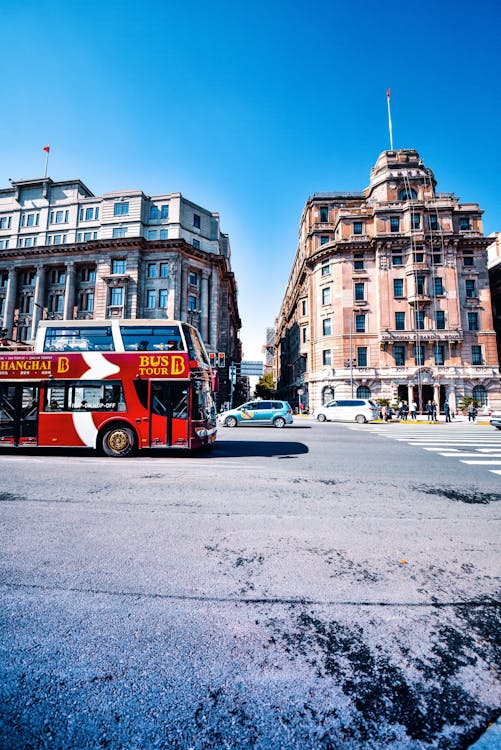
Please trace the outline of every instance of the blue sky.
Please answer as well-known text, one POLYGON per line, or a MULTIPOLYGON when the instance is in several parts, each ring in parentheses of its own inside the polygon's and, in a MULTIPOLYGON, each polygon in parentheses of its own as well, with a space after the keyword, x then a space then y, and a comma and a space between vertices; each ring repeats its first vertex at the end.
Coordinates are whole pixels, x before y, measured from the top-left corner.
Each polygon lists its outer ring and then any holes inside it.
POLYGON ((139 188, 147 194, 181 191, 187 198, 221 214, 222 230, 230 234, 233 269, 237 277, 245 359, 260 359, 266 327, 274 325, 297 244, 298 223, 306 198, 316 191, 365 189, 378 154, 389 147, 386 90, 391 87, 394 148, 416 148, 438 179, 438 189, 482 205, 485 233, 501 230, 500 68, 501 8, 497 0, 403 3, 256 0, 252 3, 152 0, 148 3, 111 0, 3 2, 2 28, 0 136, 3 146, 0 164, 0 186, 7 186, 9 179, 41 176, 44 166, 43 145, 51 144, 49 174, 53 179, 80 178, 96 195, 113 190, 139 188))

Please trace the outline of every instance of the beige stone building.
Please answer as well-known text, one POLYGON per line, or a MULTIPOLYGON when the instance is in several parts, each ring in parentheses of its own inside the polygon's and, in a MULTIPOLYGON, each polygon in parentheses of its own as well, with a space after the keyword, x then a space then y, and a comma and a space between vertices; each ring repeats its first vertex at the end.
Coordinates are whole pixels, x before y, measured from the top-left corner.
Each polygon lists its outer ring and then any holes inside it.
POLYGON ((482 234, 482 211, 477 203, 462 203, 454 194, 437 192, 435 176, 413 149, 382 152, 370 174, 369 186, 361 193, 318 193, 309 198, 301 215, 298 246, 275 329, 275 369, 279 393, 297 406, 299 399, 311 410, 333 398, 365 397, 416 401, 420 407, 433 398, 442 407, 446 399, 454 411, 463 395, 472 396, 492 408, 501 408, 499 368, 491 306, 486 248, 491 241, 482 234))
POLYGON ((192 323, 199 329, 209 352, 224 352, 226 366, 219 371, 221 402, 229 397, 228 364, 241 359, 241 345, 238 337, 241 324, 238 311, 236 281, 232 271, 229 236, 221 232, 219 216, 186 199, 179 192, 148 197, 140 190, 119 191, 96 196, 79 180, 56 182, 48 178, 11 181, 11 186, 0 190, 0 326, 8 338, 33 343, 38 323, 43 318, 73 320, 120 318, 174 318, 192 323))

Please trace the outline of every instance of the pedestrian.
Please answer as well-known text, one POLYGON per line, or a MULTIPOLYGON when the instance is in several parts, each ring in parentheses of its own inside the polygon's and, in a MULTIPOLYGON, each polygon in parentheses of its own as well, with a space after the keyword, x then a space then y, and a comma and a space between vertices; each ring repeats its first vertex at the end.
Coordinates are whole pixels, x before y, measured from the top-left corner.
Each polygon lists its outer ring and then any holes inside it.
POLYGON ((401 409, 402 417, 403 421, 407 421, 407 419, 409 411, 409 407, 406 401, 403 401, 402 407, 401 409))
POLYGON ((402 417, 402 412, 403 402, 400 400, 399 399, 397 407, 398 411, 398 416, 400 420, 402 417))
POLYGON ((432 419, 433 421, 437 421, 437 403, 434 401, 432 401, 432 419))
POLYGON ((427 417, 428 421, 432 421, 433 417, 433 408, 431 400, 428 400, 427 404, 426 405, 426 409, 427 417))
POLYGON ((468 415, 468 421, 471 422, 469 421, 475 422, 476 416, 476 409, 473 402, 471 402, 468 407, 467 411, 468 415))
POLYGON ((412 401, 410 405, 410 412, 411 418, 412 420, 416 420, 417 406, 416 402, 414 401, 412 401))
POLYGON ((450 407, 448 402, 446 401, 443 406, 444 413, 446 422, 451 422, 450 407))

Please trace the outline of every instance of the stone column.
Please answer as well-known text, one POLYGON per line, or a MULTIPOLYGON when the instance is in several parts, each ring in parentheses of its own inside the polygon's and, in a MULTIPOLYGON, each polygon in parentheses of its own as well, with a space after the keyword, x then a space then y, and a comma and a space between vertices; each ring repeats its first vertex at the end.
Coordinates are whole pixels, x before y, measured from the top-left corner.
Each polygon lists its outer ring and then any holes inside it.
POLYGON ((201 273, 200 316, 201 314, 201 332, 202 338, 205 344, 208 344, 209 338, 209 312, 210 308, 209 291, 209 272, 204 269, 201 273))
POLYGON ((4 314, 2 324, 7 330, 7 337, 12 338, 17 288, 17 273, 15 267, 9 270, 4 314))
POLYGON ((188 264, 183 260, 181 264, 181 271, 180 296, 180 320, 187 323, 188 317, 187 313, 188 311, 188 264))
POLYGON ((217 350, 218 340, 218 330, 219 308, 218 302, 219 296, 219 288, 217 271, 213 270, 210 279, 211 279, 210 294, 210 316, 208 334, 209 339, 206 343, 215 350, 217 350))
POLYGON ((64 302, 63 319, 68 320, 72 320, 73 318, 75 299, 75 266, 73 262, 69 262, 66 267, 66 278, 64 302))
POLYGON ((434 400, 437 405, 437 416, 442 406, 440 402, 440 385, 435 384, 433 387, 434 396, 434 400))
POLYGON ((414 399, 413 398, 413 386, 412 384, 408 384, 408 389, 407 402, 410 408, 410 405, 414 399))
POLYGON ((34 299, 32 318, 32 325, 30 337, 31 339, 35 339, 38 324, 42 317, 44 305, 45 278, 46 272, 44 267, 41 265, 37 267, 37 270, 34 299))

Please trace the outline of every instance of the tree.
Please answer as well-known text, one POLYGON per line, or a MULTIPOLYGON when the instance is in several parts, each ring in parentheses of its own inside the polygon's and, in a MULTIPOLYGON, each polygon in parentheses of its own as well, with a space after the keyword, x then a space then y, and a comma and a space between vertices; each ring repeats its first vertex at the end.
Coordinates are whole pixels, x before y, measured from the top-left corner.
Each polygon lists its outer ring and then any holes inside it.
POLYGON ((265 374, 259 378, 259 380, 255 388, 255 396, 259 398, 270 398, 274 396, 275 391, 273 379, 273 375, 271 372, 265 374))

